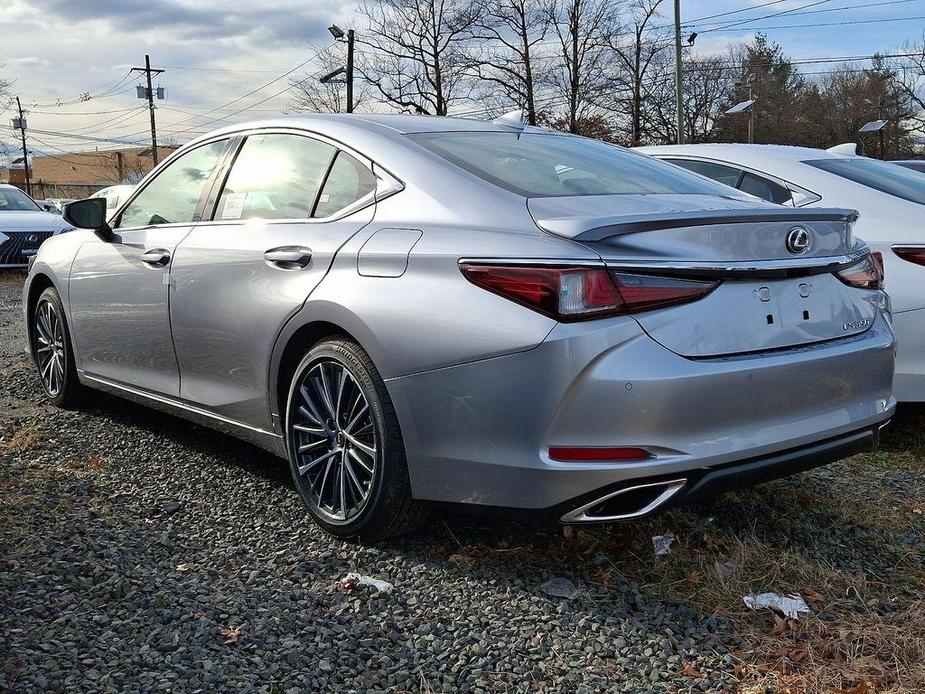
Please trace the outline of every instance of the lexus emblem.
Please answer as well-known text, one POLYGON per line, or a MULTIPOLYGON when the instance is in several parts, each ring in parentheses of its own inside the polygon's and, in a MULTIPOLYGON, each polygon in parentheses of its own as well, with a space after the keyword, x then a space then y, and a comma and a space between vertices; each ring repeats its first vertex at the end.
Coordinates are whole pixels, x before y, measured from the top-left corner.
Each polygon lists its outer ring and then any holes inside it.
POLYGON ((801 226, 794 226, 789 231, 786 238, 786 248, 792 254, 799 254, 805 251, 809 247, 811 238, 808 230, 801 226))
POLYGON ((26 240, 29 242, 35 242, 38 240, 38 236, 35 234, 32 234, 28 235, 26 240))

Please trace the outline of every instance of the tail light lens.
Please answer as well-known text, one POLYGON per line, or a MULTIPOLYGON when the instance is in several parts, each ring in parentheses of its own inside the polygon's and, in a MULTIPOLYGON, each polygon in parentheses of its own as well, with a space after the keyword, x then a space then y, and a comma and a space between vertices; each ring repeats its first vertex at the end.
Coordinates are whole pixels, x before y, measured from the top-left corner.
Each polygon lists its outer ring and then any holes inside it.
POLYGON ((463 264, 461 268, 463 274, 473 284, 563 322, 578 321, 655 309, 696 300, 704 296, 717 286, 717 281, 698 281, 616 272, 603 268, 571 267, 509 266, 463 264))
POLYGON ((881 254, 875 252, 869 254, 861 261, 845 269, 835 273, 840 280, 847 285, 854 287, 868 289, 882 289, 884 277, 881 254))
POLYGON ((893 252, 902 259, 920 265, 925 265, 925 247, 894 247, 893 252))

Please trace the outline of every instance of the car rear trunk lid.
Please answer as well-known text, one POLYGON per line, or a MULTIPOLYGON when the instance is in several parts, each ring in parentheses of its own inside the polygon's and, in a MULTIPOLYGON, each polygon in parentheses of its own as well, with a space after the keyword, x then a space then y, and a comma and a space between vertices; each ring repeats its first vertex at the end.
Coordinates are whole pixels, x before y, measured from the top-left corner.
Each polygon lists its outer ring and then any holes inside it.
POLYGON ((851 237, 855 212, 841 209, 791 209, 743 200, 698 196, 635 195, 530 199, 528 206, 539 228, 573 239, 598 253, 610 269, 621 275, 660 275, 717 282, 714 291, 692 303, 638 313, 633 316, 651 337, 670 350, 687 357, 705 358, 789 348, 850 336, 867 330, 876 318, 881 298, 878 293, 847 286, 833 272, 863 258, 868 248, 851 237), (805 236, 809 244, 802 250, 793 235, 805 236))

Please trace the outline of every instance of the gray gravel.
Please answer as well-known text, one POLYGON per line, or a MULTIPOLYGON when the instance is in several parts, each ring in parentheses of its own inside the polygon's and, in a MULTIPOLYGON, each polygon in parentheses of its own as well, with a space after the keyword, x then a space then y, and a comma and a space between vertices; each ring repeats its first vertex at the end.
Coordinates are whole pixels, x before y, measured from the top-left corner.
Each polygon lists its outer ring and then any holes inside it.
POLYGON ((362 548, 330 540, 308 521, 283 461, 233 439, 107 396, 80 412, 63 412, 42 404, 36 377, 21 353, 20 275, 0 276, 0 690, 25 691, 390 691, 490 691, 663 692, 732 691, 734 638, 717 618, 704 619, 684 604, 650 602, 634 585, 598 586, 555 553, 528 555, 513 550, 524 534, 549 534, 550 546, 563 541, 556 529, 524 529, 505 523, 438 515, 424 532, 381 547, 362 548), (391 593, 339 588, 339 580, 351 571, 394 583, 391 593), (581 591, 575 599, 549 596, 539 587, 552 578, 568 579, 581 591), (707 677, 685 678, 684 665, 704 673, 707 677))

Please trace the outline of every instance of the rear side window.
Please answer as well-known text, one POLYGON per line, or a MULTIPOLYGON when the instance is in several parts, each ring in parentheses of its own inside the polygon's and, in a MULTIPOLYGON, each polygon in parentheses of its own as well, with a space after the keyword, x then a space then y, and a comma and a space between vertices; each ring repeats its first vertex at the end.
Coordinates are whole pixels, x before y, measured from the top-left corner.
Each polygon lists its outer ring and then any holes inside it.
POLYGON ((595 140, 565 135, 482 131, 474 132, 410 133, 409 138, 450 162, 489 182, 525 197, 545 197, 661 193, 715 195, 730 195, 728 188, 686 173, 655 159, 595 140))
POLYGON ((742 191, 756 196, 765 200, 779 204, 793 204, 792 195, 790 190, 784 186, 768 179, 746 172, 743 176, 738 188, 742 191))
POLYGON ((273 219, 306 219, 310 217, 323 179, 336 149, 328 144, 305 136, 284 134, 249 135, 241 148, 230 171, 219 199, 214 220, 232 220, 252 218, 273 219))
POLYGON ((676 165, 694 172, 731 187, 736 187, 742 172, 742 171, 733 167, 712 162, 682 159, 665 159, 676 165))
POLYGON ((376 188, 376 179, 372 172, 358 160, 342 151, 339 151, 327 177, 317 203, 313 216, 317 218, 327 217, 332 215, 374 192, 376 188))
POLYGON ((804 162, 807 164, 887 194, 925 206, 925 177, 920 172, 890 163, 861 157, 849 157, 818 160, 804 162))
POLYGON ((120 215, 117 227, 123 228, 174 223, 190 223, 196 221, 196 212, 204 188, 227 145, 227 141, 220 141, 198 147, 180 156, 164 168, 131 202, 120 215))

